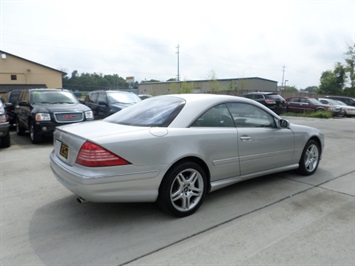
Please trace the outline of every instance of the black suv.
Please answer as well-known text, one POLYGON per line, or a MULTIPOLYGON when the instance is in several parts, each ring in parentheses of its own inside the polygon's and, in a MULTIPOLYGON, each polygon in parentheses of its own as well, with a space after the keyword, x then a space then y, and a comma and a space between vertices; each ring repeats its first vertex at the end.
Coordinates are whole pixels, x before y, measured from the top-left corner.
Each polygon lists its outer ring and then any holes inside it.
POLYGON ((286 112, 286 100, 281 96, 274 92, 250 92, 252 93, 247 93, 240 96, 247 98, 252 99, 264 105, 279 115, 285 112, 286 112))
POLYGON ((113 90, 106 91, 95 91, 89 92, 85 99, 83 103, 89 107, 90 107, 93 112, 95 119, 102 119, 142 100, 137 95, 132 92, 113 90))
POLYGON ((16 123, 16 118, 15 107, 19 98, 21 91, 22 90, 12 90, 8 92, 7 92, 3 97, 5 104, 5 110, 8 117, 8 121, 11 127, 12 126, 16 123))
POLYGON ((21 92, 15 111, 17 115, 16 130, 18 135, 23 135, 27 129, 30 131, 30 135, 32 143, 37 143, 41 142, 44 136, 51 136, 56 127, 57 126, 89 120, 93 120, 93 113, 87 106, 80 104, 74 95, 70 91, 63 89, 29 89, 21 92))

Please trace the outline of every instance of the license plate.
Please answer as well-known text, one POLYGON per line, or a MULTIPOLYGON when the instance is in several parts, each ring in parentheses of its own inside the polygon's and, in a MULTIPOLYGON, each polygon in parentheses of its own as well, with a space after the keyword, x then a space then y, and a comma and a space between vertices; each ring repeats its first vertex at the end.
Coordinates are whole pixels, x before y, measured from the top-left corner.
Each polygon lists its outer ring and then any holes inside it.
POLYGON ((66 145, 67 144, 61 143, 60 150, 60 155, 64 157, 66 160, 68 157, 68 146, 66 145))

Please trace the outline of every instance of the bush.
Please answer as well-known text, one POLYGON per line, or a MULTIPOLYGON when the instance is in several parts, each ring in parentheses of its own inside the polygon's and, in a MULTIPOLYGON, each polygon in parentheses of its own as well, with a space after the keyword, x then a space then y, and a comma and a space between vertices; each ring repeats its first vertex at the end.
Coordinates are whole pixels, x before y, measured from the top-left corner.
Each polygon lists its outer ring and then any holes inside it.
POLYGON ((332 118, 333 116, 332 112, 328 111, 316 111, 318 112, 306 113, 296 113, 288 112, 281 115, 286 116, 290 116, 303 117, 320 118, 326 118, 324 119, 332 118))

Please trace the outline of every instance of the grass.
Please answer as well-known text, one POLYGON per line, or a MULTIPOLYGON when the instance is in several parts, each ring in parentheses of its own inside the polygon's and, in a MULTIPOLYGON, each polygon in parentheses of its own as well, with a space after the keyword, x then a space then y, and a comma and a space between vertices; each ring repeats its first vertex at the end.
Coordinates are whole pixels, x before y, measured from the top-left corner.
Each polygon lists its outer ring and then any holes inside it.
POLYGON ((291 112, 283 113, 282 116, 289 116, 302 117, 319 118, 323 118, 328 119, 333 117, 333 116, 332 112, 326 111, 316 111, 318 112, 306 113, 293 113, 291 112))

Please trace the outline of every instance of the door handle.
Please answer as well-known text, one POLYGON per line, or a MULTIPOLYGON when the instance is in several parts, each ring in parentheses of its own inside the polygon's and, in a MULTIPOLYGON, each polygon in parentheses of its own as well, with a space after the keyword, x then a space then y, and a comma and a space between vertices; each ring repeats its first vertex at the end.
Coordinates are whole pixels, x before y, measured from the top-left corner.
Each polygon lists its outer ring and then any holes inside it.
POLYGON ((242 136, 239 138, 243 141, 251 141, 251 137, 249 136, 242 136))

